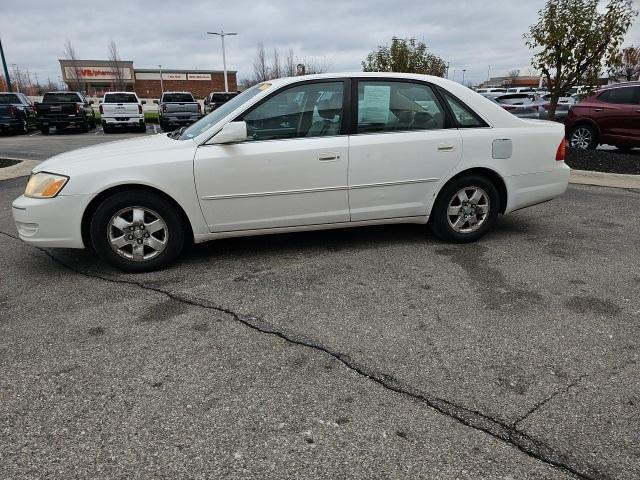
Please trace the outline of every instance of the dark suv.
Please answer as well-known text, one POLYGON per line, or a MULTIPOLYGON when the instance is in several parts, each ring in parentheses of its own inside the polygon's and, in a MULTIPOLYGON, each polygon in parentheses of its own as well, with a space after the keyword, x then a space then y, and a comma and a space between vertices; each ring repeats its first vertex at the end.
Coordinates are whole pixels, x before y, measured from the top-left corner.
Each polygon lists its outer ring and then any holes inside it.
POLYGON ((635 147, 640 147, 640 82, 629 82, 625 83, 607 86, 576 104, 569 112, 565 121, 567 136, 571 147, 582 149, 594 149, 600 144, 607 144, 616 146, 619 150, 628 150, 635 147))

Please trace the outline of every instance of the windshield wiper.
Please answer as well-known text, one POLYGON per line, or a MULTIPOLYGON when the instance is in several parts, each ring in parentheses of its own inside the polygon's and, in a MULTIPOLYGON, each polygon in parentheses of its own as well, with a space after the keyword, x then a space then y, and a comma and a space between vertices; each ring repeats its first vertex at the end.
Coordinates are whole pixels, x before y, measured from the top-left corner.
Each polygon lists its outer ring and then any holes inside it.
POLYGON ((184 126, 171 132, 167 135, 169 137, 173 139, 178 139, 184 132, 187 128, 188 127, 184 126))

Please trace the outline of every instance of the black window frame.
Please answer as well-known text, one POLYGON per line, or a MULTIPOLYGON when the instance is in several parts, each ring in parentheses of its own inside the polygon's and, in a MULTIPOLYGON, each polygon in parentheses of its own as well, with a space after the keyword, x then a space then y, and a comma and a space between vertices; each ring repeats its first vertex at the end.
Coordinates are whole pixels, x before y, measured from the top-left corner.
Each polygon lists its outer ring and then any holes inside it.
POLYGON ((351 79, 343 77, 313 79, 297 82, 283 86, 275 90, 268 95, 249 107, 229 122, 240 121, 244 121, 245 116, 275 96, 288 90, 299 87, 304 85, 326 83, 343 83, 343 92, 342 113, 340 129, 338 135, 305 137, 297 137, 273 139, 246 140, 249 142, 281 141, 302 140, 306 139, 331 137, 349 135, 349 124, 352 116, 351 101, 351 79))

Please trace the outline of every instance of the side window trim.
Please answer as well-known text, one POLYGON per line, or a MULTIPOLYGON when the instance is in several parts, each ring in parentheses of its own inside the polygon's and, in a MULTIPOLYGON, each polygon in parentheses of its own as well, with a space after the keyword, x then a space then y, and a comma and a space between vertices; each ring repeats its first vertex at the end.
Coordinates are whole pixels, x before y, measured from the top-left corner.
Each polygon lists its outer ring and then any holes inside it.
MULTIPOLYGON (((336 78, 328 78, 309 80, 294 83, 286 85, 272 92, 261 100, 250 106, 228 122, 243 121, 246 115, 250 114, 251 112, 277 95, 290 89, 310 84, 333 83, 343 83, 343 94, 342 113, 340 129, 340 134, 330 136, 340 136, 349 134, 349 119, 351 112, 351 88, 350 90, 351 78, 338 77, 336 78)), ((247 140, 247 142, 253 142, 293 140, 301 140, 320 137, 315 137, 297 137, 282 139, 273 139, 247 140)), ((216 132, 211 137, 215 136, 216 132)))
POLYGON ((429 131, 444 130, 453 128, 457 128, 449 109, 437 86, 429 82, 416 79, 406 78, 408 79, 398 78, 376 77, 352 77, 352 85, 351 92, 352 120, 350 123, 350 135, 390 134, 423 131, 429 131), (358 132, 358 94, 360 82, 386 82, 411 83, 428 87, 432 90, 433 94, 443 111, 444 117, 443 127, 439 129, 385 131, 365 132, 358 132))
POLYGON ((489 124, 481 117, 477 113, 474 109, 470 108, 467 104, 451 93, 438 86, 435 87, 438 93, 441 98, 443 103, 454 126, 453 128, 461 129, 484 128, 490 128, 489 124), (453 111, 446 98, 446 95, 450 97, 472 115, 481 125, 479 126, 465 126, 460 124, 457 120, 453 111))

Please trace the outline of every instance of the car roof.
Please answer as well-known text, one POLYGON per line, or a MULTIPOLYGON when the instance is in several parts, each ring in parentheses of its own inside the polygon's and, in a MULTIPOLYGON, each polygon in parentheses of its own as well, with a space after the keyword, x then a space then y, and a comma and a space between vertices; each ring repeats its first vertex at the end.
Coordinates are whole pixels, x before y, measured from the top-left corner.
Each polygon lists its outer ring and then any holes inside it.
POLYGON ((628 82, 623 82, 614 84, 604 85, 599 88, 599 90, 606 90, 610 89, 627 87, 640 86, 640 81, 630 81, 628 82))

